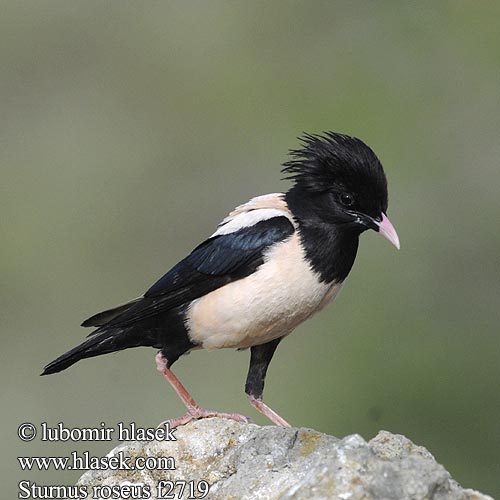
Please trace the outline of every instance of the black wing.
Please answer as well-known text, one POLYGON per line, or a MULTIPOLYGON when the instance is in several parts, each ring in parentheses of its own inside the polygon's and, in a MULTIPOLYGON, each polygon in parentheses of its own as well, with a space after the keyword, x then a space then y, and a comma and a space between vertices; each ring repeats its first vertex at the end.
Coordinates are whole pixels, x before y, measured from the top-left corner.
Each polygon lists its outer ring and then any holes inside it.
MULTIPOLYGON (((162 313, 200 297, 224 285, 252 274, 263 263, 265 250, 271 246, 288 238, 295 231, 291 221, 284 215, 257 222, 252 226, 242 228, 229 234, 218 235, 210 238, 194 249, 190 255, 181 261, 168 272, 147 291, 142 299, 132 303, 130 308, 114 317, 94 333, 113 327, 126 327, 146 318, 162 313)), ((90 324, 88 319, 84 324, 90 324)))

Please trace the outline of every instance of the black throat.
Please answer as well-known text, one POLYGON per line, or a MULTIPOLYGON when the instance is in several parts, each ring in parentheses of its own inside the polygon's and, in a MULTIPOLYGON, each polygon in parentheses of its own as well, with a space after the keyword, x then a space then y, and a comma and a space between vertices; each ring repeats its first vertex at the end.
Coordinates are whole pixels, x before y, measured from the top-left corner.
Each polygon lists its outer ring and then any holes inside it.
POLYGON ((285 196, 286 201, 298 225, 301 242, 312 269, 319 274, 321 281, 327 283, 344 281, 353 266, 357 252, 360 232, 340 225, 326 223, 317 216, 312 205, 304 202, 304 198, 293 188, 285 196))

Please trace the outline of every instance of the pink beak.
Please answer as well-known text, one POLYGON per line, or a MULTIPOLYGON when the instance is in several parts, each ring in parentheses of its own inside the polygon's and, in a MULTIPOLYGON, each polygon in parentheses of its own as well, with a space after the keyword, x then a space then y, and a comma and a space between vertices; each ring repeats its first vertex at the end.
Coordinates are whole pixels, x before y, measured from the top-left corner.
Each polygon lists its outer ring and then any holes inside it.
POLYGON ((380 223, 376 222, 379 227, 379 233, 390 242, 399 250, 400 248, 400 243, 399 238, 396 231, 394 227, 387 216, 382 212, 382 219, 380 223))

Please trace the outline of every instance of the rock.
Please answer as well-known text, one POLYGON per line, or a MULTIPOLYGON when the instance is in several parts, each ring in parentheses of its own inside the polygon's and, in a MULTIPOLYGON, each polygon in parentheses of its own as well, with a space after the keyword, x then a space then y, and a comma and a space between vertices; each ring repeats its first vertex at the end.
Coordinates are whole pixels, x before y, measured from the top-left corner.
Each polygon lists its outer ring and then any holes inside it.
POLYGON ((210 492, 203 498, 212 499, 312 500, 316 499, 367 500, 413 500, 424 499, 493 500, 489 496, 460 487, 425 448, 415 445, 406 437, 382 431, 368 443, 360 435, 351 435, 341 439, 303 428, 260 427, 252 424, 243 424, 228 420, 214 418, 191 422, 175 431, 176 441, 127 442, 120 444, 108 456, 127 456, 132 464, 139 457, 150 457, 151 461, 164 457, 164 469, 175 466, 175 470, 128 470, 88 471, 80 478, 78 485, 86 487, 92 499, 92 488, 101 486, 101 499, 113 488, 118 495, 110 498, 188 498, 191 492, 195 498, 201 498, 206 484, 210 492), (185 491, 178 497, 182 482, 186 482, 185 491), (173 481, 172 485, 160 481, 173 481))

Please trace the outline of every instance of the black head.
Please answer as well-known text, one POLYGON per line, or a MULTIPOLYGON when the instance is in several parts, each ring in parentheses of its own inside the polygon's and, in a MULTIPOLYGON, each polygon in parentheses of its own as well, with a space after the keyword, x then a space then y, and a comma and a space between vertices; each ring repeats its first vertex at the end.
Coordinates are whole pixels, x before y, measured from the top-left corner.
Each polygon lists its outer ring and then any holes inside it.
POLYGON ((294 180, 294 185, 287 194, 287 200, 295 214, 306 223, 335 225, 338 230, 352 232, 358 234, 369 228, 379 232, 399 248, 399 243, 396 232, 385 215, 388 207, 387 181, 382 165, 372 149, 358 138, 326 131, 323 135, 304 134, 300 139, 303 145, 300 149, 290 150, 291 159, 284 164, 283 172, 290 174, 287 178, 294 180))

